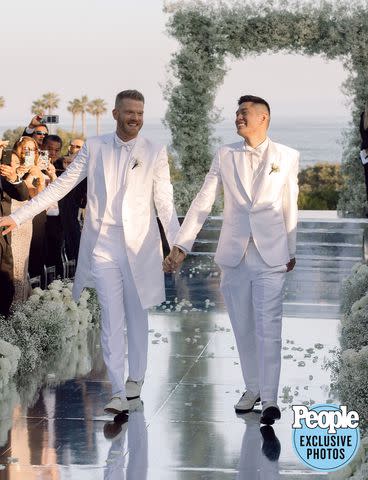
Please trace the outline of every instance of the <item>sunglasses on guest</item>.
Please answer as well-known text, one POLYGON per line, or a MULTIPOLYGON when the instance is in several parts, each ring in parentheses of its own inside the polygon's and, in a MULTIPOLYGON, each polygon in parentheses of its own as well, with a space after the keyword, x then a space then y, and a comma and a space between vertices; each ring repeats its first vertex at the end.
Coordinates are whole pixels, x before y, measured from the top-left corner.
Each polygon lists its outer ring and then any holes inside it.
POLYGON ((36 131, 38 130, 34 131, 34 134, 38 135, 47 136, 48 134, 47 132, 41 131, 36 131))

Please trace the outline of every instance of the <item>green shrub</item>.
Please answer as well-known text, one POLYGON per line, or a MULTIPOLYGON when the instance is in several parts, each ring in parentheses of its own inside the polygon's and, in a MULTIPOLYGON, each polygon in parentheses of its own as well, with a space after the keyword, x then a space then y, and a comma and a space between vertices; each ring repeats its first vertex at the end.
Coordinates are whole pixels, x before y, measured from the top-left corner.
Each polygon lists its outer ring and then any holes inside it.
POLYGON ((298 203, 299 209, 312 210, 336 210, 340 192, 343 186, 343 177, 341 173, 341 168, 339 164, 322 163, 318 163, 313 166, 303 169, 299 174, 299 196, 298 203))

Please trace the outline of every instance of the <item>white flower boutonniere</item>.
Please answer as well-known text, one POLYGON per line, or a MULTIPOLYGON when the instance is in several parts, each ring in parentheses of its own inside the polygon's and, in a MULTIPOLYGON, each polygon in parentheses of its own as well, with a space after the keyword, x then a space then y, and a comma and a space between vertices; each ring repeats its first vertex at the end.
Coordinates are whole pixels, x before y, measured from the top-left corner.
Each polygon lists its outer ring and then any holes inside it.
POLYGON ((141 165, 140 159, 139 161, 137 158, 133 157, 132 160, 132 170, 137 167, 140 167, 141 165))
POLYGON ((280 168, 279 165, 278 165, 274 163, 271 164, 271 169, 269 173, 270 176, 272 173, 276 173, 280 172, 280 168))

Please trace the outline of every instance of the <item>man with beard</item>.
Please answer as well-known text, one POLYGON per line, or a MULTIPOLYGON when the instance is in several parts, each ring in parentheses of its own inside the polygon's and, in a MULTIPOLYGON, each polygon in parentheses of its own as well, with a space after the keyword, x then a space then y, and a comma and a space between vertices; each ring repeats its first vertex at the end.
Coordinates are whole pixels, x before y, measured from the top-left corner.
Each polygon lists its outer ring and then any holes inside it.
POLYGON ((5 234, 59 200, 86 177, 88 182, 87 197, 88 207, 82 233, 76 276, 73 288, 74 299, 78 299, 83 288, 90 285, 96 288, 101 308, 101 343, 109 377, 112 384, 112 399, 105 407, 105 411, 115 414, 129 410, 128 398, 136 398, 140 395, 147 364, 148 332, 148 308, 165 300, 164 277, 161 266, 162 258, 162 248, 156 217, 156 208, 170 245, 179 229, 179 225, 174 205, 166 148, 154 144, 138 134, 143 125, 144 96, 136 90, 127 90, 119 93, 116 98, 113 116, 116 121, 116 132, 106 135, 87 139, 78 156, 58 179, 51 183, 47 189, 10 216, 0 219, 0 227, 8 227, 2 232, 5 234), (124 331, 125 324, 127 328, 129 376, 124 385, 125 336, 124 331))

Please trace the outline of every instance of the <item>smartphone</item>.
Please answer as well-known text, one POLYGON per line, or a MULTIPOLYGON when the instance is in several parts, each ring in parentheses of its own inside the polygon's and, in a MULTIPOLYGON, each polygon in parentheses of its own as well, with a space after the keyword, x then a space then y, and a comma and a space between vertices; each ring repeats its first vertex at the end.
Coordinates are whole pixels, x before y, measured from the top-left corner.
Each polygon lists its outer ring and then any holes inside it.
POLYGON ((38 165, 41 170, 47 170, 47 169, 49 166, 50 162, 49 158, 49 154, 47 150, 40 150, 39 155, 38 165))
POLYGON ((59 116, 57 115, 44 115, 43 117, 42 115, 40 122, 44 124, 48 123, 51 124, 55 124, 59 123, 59 116))
POLYGON ((8 148, 5 148, 3 151, 2 156, 0 162, 3 165, 11 165, 12 149, 8 148))
POLYGON ((34 157, 31 157, 27 155, 25 155, 24 160, 24 166, 29 167, 35 166, 34 165, 34 157))

